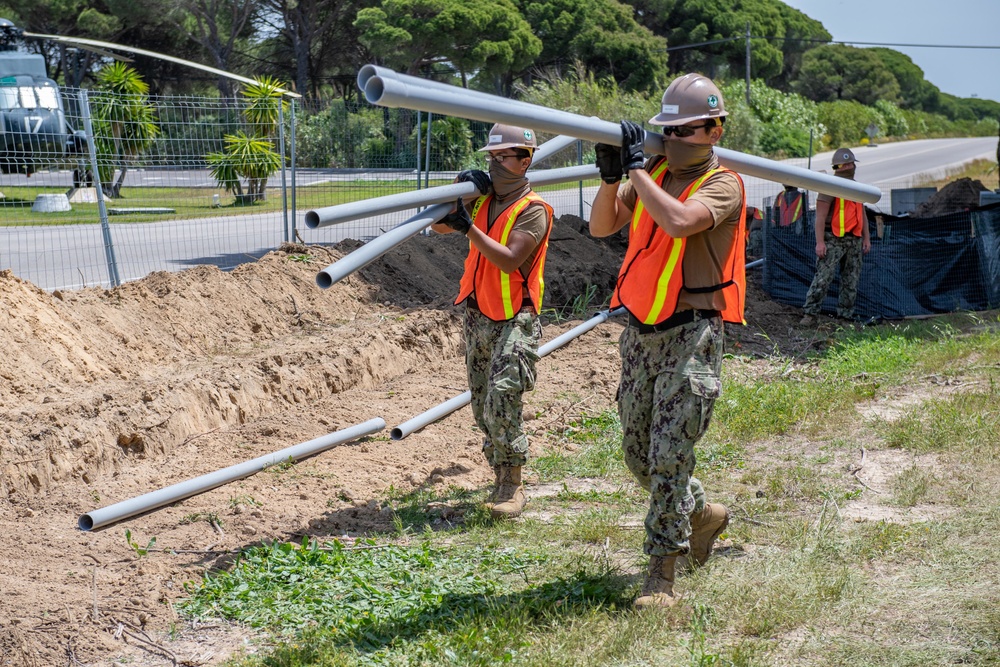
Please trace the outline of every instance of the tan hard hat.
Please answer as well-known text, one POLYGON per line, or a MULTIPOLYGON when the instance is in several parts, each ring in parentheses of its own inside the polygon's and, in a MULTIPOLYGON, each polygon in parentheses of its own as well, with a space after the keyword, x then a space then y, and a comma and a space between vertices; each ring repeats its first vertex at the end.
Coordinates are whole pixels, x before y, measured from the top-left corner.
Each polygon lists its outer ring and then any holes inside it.
POLYGON ((533 151, 537 146, 536 135, 532 130, 521 127, 497 123, 490 129, 488 143, 477 152, 492 151, 507 148, 523 148, 533 151))
POLYGON ((832 166, 858 162, 850 148, 839 148, 833 153, 831 163, 832 166))
POLYGON ((671 126, 682 125, 699 119, 720 118, 729 115, 725 110, 721 90, 709 79, 699 74, 690 73, 673 80, 662 96, 661 113, 649 120, 650 125, 671 126))

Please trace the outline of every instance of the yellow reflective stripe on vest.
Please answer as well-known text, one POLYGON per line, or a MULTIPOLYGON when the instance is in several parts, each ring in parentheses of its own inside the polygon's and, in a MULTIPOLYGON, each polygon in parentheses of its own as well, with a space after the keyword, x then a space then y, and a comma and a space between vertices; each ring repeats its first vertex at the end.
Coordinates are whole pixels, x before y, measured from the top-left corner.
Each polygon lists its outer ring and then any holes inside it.
MULTIPOLYGON (((500 270, 501 296, 503 304, 505 319, 511 319, 514 315, 510 285, 510 274, 500 270)), ((507 219, 499 242, 506 247, 509 236, 518 215, 531 201, 527 196, 512 207, 507 219)), ((517 268, 515 270, 519 271, 521 269, 517 268)))
POLYGON ((842 199, 838 199, 837 206, 839 210, 838 213, 839 233, 834 232, 836 236, 841 237, 845 236, 845 219, 846 205, 842 199))
MULTIPOLYGON (((683 279, 682 273, 677 270, 683 256, 683 243, 677 242, 672 245, 671 250, 664 267, 657 281, 655 297, 650 312, 644 320, 644 324, 652 324, 656 323, 663 309, 671 280, 676 277, 683 279)), ((709 171, 690 185, 678 200, 684 201, 701 187, 707 179, 723 169, 715 169, 709 171)))
MULTIPOLYGON (((644 208, 641 198, 636 197, 636 207, 633 214, 632 221, 631 231, 634 232, 637 230, 639 221, 644 208)), ((666 160, 663 160, 651 174, 654 181, 660 178, 665 170, 668 168, 668 164, 666 160)))

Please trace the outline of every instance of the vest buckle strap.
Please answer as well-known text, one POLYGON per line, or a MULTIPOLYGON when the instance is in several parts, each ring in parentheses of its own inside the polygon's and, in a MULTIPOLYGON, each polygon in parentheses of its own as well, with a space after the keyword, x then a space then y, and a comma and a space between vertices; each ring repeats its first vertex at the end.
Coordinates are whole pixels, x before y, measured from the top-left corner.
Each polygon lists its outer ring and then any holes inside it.
POLYGON ((655 324, 647 324, 642 322, 637 318, 633 314, 629 313, 629 326, 637 329, 640 334, 660 333, 698 320, 709 319, 722 316, 720 312, 716 310, 692 309, 675 312, 673 315, 662 322, 655 324))

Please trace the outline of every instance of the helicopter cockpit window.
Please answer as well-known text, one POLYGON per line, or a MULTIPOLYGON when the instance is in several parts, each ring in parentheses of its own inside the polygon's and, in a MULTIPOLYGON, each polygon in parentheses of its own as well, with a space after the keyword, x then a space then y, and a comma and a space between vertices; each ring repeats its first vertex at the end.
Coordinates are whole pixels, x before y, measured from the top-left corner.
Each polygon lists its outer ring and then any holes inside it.
POLYGON ((38 105, 35 98, 34 88, 30 87, 20 87, 21 107, 27 109, 35 109, 38 105))
POLYGON ((51 87, 37 87, 35 90, 38 100, 38 106, 50 110, 54 110, 59 108, 59 103, 56 89, 51 87))
POLYGON ((0 109, 12 109, 20 107, 19 101, 18 88, 2 86, 0 89, 0 109))

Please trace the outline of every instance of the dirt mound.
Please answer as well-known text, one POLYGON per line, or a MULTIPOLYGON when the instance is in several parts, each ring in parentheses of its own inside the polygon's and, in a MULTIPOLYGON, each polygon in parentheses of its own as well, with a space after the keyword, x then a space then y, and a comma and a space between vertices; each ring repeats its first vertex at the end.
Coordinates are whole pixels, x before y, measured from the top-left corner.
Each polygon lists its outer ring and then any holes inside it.
MULTIPOLYGON (((413 238, 327 291, 315 287, 315 272, 359 246, 350 240, 332 248, 290 245, 226 274, 210 266, 153 275, 117 288, 48 293, 0 271, 0 304, 8 314, 0 328, 0 397, 0 559, 19 566, 0 570, 0 665, 216 664, 242 645, 246 631, 188 627, 178 621, 172 607, 185 585, 211 567, 226 565, 233 551, 261 541, 340 537, 392 530, 392 514, 379 504, 385 494, 439 484, 481 489, 492 477, 467 408, 395 443, 382 433, 346 444, 294 466, 267 471, 100 531, 82 532, 75 527, 81 514, 318 437, 378 416, 394 426, 466 390, 459 309, 452 304, 468 245, 458 234, 413 238), (144 557, 140 553, 155 536, 157 546, 144 557)), ((580 413, 613 409, 619 366, 616 341, 622 322, 612 320, 554 353, 540 364, 538 386, 525 400, 532 451, 544 452, 580 413)), ((590 289, 592 311, 608 300, 625 249, 623 236, 592 240, 583 220, 566 215, 554 227, 546 273, 547 341, 578 323, 558 318, 590 289)), ((738 353, 792 352, 805 346, 790 325, 798 312, 765 299, 751 280, 746 327, 729 327, 727 344, 738 353)))
POLYGON ((988 190, 980 181, 965 177, 949 183, 917 207, 911 216, 915 218, 928 218, 946 215, 979 207, 979 193, 988 190))

